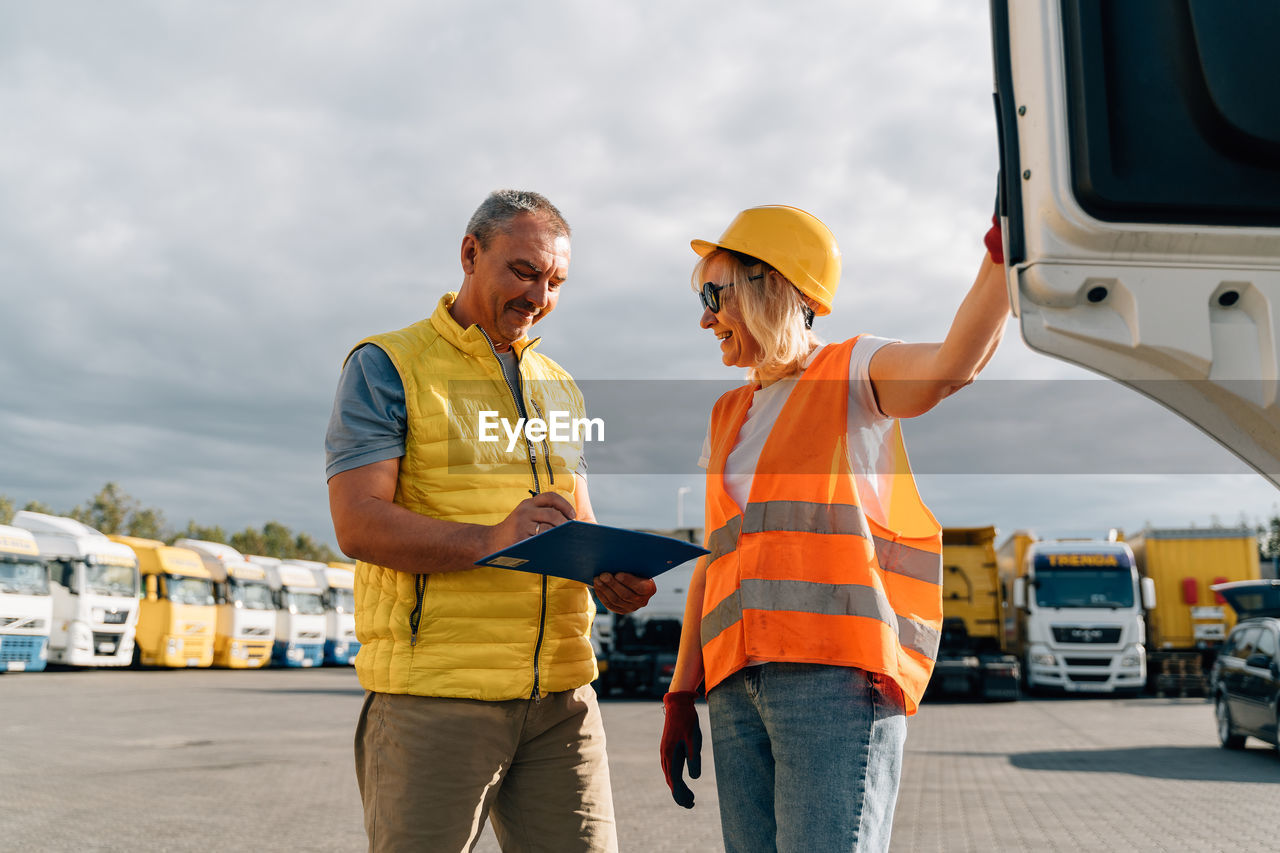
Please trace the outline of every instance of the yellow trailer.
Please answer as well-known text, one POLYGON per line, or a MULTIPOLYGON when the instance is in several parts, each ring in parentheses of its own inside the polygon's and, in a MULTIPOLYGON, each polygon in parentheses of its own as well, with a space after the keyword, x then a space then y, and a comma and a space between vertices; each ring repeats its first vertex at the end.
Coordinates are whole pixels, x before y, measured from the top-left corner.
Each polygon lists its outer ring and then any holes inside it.
POLYGON ((1206 684, 1205 679, 1221 644, 1235 623, 1235 612, 1210 588, 1213 584, 1261 578, 1257 534, 1249 528, 1155 528, 1144 530, 1128 540, 1140 572, 1153 580, 1157 590, 1156 607, 1149 617, 1148 667, 1149 685, 1159 693, 1203 693, 1206 684))
POLYGON ((929 689, 932 694, 979 696, 983 698, 1012 700, 1018 698, 1019 665, 1016 657, 1006 653, 1003 640, 1003 624, 1006 605, 998 570, 994 527, 962 528, 947 527, 943 531, 943 622, 938 656, 929 689))
POLYGON ((113 534, 109 539, 128 545, 136 553, 143 585, 138 617, 135 651, 135 661, 145 666, 175 667, 210 667, 213 661, 216 615, 212 578, 199 555, 189 549, 167 546, 161 541, 113 534))
MULTIPOLYGON (((1026 574, 1026 551, 1038 539, 1032 530, 1022 529, 1014 532, 997 548, 996 557, 999 578, 1003 595, 1006 603, 1010 602, 1014 581, 1026 574)), ((1005 606, 1003 613, 1003 630, 1002 647, 1007 650, 1016 650, 1018 642, 1019 620, 1022 613, 1012 606, 1005 606)))

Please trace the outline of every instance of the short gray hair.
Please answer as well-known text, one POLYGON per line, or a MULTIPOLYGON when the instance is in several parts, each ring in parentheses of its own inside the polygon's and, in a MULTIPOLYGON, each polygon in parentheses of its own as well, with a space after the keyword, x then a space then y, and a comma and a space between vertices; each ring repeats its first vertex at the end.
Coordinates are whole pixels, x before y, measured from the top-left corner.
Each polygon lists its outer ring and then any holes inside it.
POLYGON ((482 248, 487 248, 491 238, 497 231, 505 231, 510 222, 519 215, 528 214, 544 216, 555 226, 559 236, 571 237, 570 227, 558 209, 545 197, 538 192, 504 189, 492 192, 476 210, 467 224, 466 233, 476 238, 482 248))

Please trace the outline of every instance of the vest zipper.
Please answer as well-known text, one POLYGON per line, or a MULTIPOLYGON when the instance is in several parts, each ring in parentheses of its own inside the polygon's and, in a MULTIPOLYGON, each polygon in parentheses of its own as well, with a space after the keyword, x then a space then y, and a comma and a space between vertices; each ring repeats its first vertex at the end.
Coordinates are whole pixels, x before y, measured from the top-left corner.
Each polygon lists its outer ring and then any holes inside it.
MULTIPOLYGON (((544 456, 544 462, 548 475, 550 485, 554 487, 554 475, 552 467, 550 463, 551 450, 549 444, 549 439, 544 438, 543 442, 544 456)), ((536 399, 530 398, 538 418, 545 422, 545 417, 536 399)))
POLYGON ((411 647, 416 646, 416 640, 419 627, 426 584, 426 574, 419 574, 415 576, 415 586, 416 602, 415 607, 409 617, 411 632, 410 643, 411 647))
MULTIPOLYGON (((512 396, 518 415, 523 407, 517 391, 508 378, 494 346, 486 333, 481 328, 481 332, 489 346, 498 364, 499 370, 512 396)), ((535 496, 541 493, 540 484, 537 471, 535 446, 525 438, 534 484, 533 492, 535 496)), ((517 368, 519 369, 521 358, 517 352, 517 368)))
MULTIPOLYGON (((541 587, 540 614, 537 638, 534 653, 534 682, 531 698, 536 701, 540 699, 540 673, 538 661, 545 631, 548 589, 548 577, 542 574, 541 587)), ((498 365, 501 374, 512 396, 519 415, 522 406, 520 398, 507 376, 495 347, 485 332, 481 329, 498 365)), ((541 493, 541 489, 537 471, 537 461, 535 445, 526 439, 526 443, 534 486, 532 493, 535 496, 541 493)), ((552 485, 554 481, 550 466, 548 449, 546 463, 552 485)), ((540 418, 542 417, 540 408, 534 400, 534 408, 540 418)), ((516 356, 518 372, 522 358, 519 352, 516 356)))

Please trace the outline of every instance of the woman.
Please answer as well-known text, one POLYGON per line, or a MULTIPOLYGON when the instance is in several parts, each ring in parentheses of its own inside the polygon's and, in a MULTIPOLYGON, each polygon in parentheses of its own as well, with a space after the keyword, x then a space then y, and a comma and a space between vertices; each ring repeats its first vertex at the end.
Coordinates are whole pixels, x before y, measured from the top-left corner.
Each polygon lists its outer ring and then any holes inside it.
POLYGON ((717 242, 694 240, 700 258, 692 278, 705 306, 700 325, 717 335, 724 364, 747 368, 750 383, 723 395, 713 408, 701 464, 707 469, 706 548, 690 584, 677 666, 665 704, 662 765, 677 804, 692 808, 693 796, 681 777, 687 758, 691 777, 699 776, 701 736, 693 703, 699 683, 706 685, 724 841, 729 851, 887 850, 897 793, 907 717, 915 712, 932 670, 941 624, 941 528, 915 491, 897 418, 919 416, 975 378, 1000 341, 1008 309, 997 225, 985 237, 988 254, 943 343, 907 344, 864 335, 826 346, 811 331, 813 317, 829 314, 840 276, 840 253, 833 235, 816 217, 790 206, 765 206, 741 211, 717 242))

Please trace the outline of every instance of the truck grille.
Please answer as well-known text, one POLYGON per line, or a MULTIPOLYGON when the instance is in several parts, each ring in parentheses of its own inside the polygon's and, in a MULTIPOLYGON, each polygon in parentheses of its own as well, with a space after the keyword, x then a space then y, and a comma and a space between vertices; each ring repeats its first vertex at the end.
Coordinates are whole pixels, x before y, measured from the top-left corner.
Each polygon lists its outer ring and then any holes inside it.
POLYGON ((320 632, 299 632, 297 636, 299 640, 314 640, 319 639, 323 636, 320 632))
POLYGON ((1111 663, 1111 658, 1091 658, 1065 657, 1064 662, 1067 666, 1086 667, 1108 667, 1111 663))
POLYGON ((1059 626, 1053 626, 1052 630, 1055 641, 1061 643, 1071 643, 1088 644, 1092 643, 1113 644, 1120 642, 1122 628, 1118 627, 1059 626))
POLYGON ((1094 674, 1068 674, 1068 678, 1072 681, 1077 682, 1105 682, 1109 679, 1109 674, 1094 674))
POLYGON ((30 662, 39 651, 45 638, 30 636, 5 636, 0 638, 0 663, 19 661, 30 662))
POLYGON ((45 619, 32 619, 28 617, 0 617, 0 627, 4 627, 21 628, 27 630, 43 630, 45 627, 45 619))
POLYGON ((96 655, 101 655, 108 656, 116 654, 121 637, 119 633, 93 632, 93 647, 96 655))
POLYGON ((119 611, 110 611, 105 613, 103 619, 103 624, 126 624, 129 614, 129 610, 121 610, 119 611))
POLYGON ((246 626, 241 629, 241 636, 267 636, 271 630, 267 627, 253 626, 246 626))

